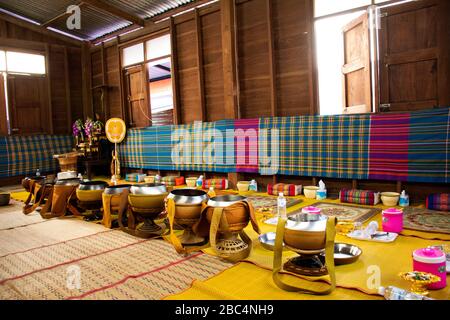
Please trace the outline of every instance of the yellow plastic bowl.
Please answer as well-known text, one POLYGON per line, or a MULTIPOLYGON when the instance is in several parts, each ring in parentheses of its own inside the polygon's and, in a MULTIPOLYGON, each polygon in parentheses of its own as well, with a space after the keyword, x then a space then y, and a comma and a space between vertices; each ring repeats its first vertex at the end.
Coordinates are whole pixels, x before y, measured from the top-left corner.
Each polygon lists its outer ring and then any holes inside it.
POLYGON ((237 183, 237 187, 239 191, 244 192, 249 190, 250 181, 240 181, 237 183))
POLYGON ((384 206, 396 206, 399 200, 399 198, 400 194, 396 192, 382 192, 381 195, 381 200, 384 206))
POLYGON ((191 177, 187 178, 186 179, 186 185, 189 187, 195 187, 196 185, 197 178, 191 177))
POLYGON ((315 199, 316 197, 317 190, 319 190, 319 187, 315 186, 306 186, 303 188, 304 194, 306 198, 315 199))

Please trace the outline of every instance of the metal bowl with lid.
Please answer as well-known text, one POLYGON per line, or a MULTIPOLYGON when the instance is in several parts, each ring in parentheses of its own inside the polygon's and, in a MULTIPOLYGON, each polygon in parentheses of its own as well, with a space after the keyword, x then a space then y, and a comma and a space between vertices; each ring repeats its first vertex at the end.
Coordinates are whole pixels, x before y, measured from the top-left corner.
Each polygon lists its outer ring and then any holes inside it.
POLYGON ((167 189, 165 185, 161 184, 149 183, 145 183, 147 184, 136 184, 131 186, 130 189, 130 193, 134 195, 158 195, 163 194, 167 192, 167 189))
POLYGON ((184 233, 180 236, 180 240, 183 245, 196 245, 204 242, 205 238, 197 235, 193 232, 192 227, 201 218, 202 206, 208 199, 208 195, 204 190, 190 189, 184 188, 186 189, 175 189, 170 192, 167 198, 173 200, 175 204, 174 223, 184 229, 184 233))
POLYGON ((87 191, 91 191, 104 190, 108 185, 108 183, 104 181, 81 181, 79 185, 79 190, 87 191))
POLYGON ((64 179, 56 180, 55 185, 60 186, 78 186, 80 184, 81 180, 77 178, 70 178, 68 179, 64 179))
POLYGON ((202 190, 192 189, 175 189, 170 192, 168 196, 168 199, 173 199, 176 205, 184 205, 188 206, 193 205, 197 205, 201 204, 208 199, 208 196, 206 192, 202 190))
POLYGON ((234 204, 242 201, 246 201, 247 198, 243 196, 237 195, 219 195, 221 196, 217 196, 210 198, 207 204, 212 207, 220 207, 224 208, 230 206, 234 204))
POLYGON ((109 195, 120 194, 124 191, 126 190, 130 190, 131 186, 131 184, 118 184, 120 185, 108 186, 104 189, 104 193, 109 195))
POLYGON ((296 252, 312 254, 321 252, 325 249, 327 221, 328 219, 327 215, 302 213, 296 215, 290 216, 286 222, 284 236, 284 242, 288 248, 296 252))

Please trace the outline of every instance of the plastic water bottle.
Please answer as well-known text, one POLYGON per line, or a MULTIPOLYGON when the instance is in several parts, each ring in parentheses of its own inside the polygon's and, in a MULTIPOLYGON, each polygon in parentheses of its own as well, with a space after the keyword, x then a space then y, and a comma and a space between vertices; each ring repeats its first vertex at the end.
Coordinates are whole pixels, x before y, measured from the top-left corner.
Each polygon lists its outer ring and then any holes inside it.
POLYGON ((283 193, 280 192, 277 200, 278 216, 280 218, 285 218, 287 217, 286 210, 286 198, 285 198, 283 193))
POLYGON ((40 175, 40 169, 37 169, 36 172, 36 176, 39 177, 40 177, 41 173, 40 175))
POLYGON ((257 191, 257 184, 256 180, 253 179, 253 181, 252 179, 249 185, 249 191, 257 191))
POLYGON ((202 187, 203 185, 203 175, 200 175, 196 182, 196 186, 198 187, 202 187))
POLYGON ((434 299, 426 297, 426 296, 416 294, 406 290, 397 287, 391 286, 387 286, 389 287, 379 287, 377 292, 387 300, 434 300, 434 299))
POLYGON ((399 200, 399 206, 404 207, 410 206, 409 205, 409 197, 406 193, 404 189, 401 193, 399 200))

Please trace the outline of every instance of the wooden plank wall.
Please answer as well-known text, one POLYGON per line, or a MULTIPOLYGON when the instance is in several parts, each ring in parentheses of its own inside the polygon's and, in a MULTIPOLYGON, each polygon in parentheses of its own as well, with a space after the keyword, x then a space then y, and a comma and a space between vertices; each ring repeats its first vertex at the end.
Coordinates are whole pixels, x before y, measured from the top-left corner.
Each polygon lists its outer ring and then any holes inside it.
MULTIPOLYGON (((308 0, 237 0, 235 5, 237 33, 237 60, 240 118, 249 118, 278 115, 283 116, 314 114, 314 100, 312 96, 312 87, 311 36, 308 0)), ((227 118, 224 102, 222 45, 221 15, 220 5, 217 3, 212 5, 189 12, 174 18, 173 36, 176 44, 176 74, 180 120, 181 124, 198 121, 214 121, 227 118)), ((91 56, 94 111, 101 112, 100 91, 97 87, 103 84, 103 64, 107 75, 106 113, 109 117, 125 115, 125 108, 121 105, 120 92, 120 72, 117 42, 112 44, 98 45, 92 49, 91 56)))
MULTIPOLYGON (((317 113, 314 83, 314 67, 312 30, 313 22, 311 0, 220 0, 223 1, 172 18, 172 36, 176 46, 175 67, 176 88, 179 95, 175 93, 179 124, 191 123, 196 120, 213 121, 229 118, 249 118, 275 116, 313 115, 317 113), (236 29, 235 49, 236 55, 235 65, 229 65, 231 60, 225 59, 227 50, 233 50, 233 43, 227 43, 225 36, 230 27, 236 29), (233 8, 234 21, 228 21, 234 25, 224 25, 229 17, 222 12, 229 7, 233 8), (225 75, 224 71, 236 71, 236 80, 229 73, 225 75), (231 101, 235 98, 238 105, 236 111, 231 101)), ((120 68, 117 41, 111 41, 103 48, 99 45, 92 49, 93 81, 102 79, 101 59, 106 60, 107 85, 117 86, 116 89, 108 88, 106 109, 109 116, 124 117, 125 113, 120 88, 120 68)), ((392 181, 361 181, 324 178, 331 196, 336 197, 341 188, 358 188, 385 191, 399 191, 404 187, 410 193, 412 202, 424 201, 426 195, 432 192, 448 192, 448 185, 406 183, 402 184, 392 181)), ((281 182, 308 185, 316 185, 321 177, 258 176, 257 180, 263 191, 268 183, 281 182)), ((249 180, 256 177, 252 174, 229 174, 197 172, 181 172, 185 176, 196 176, 202 174, 209 178, 227 178, 234 181, 241 180, 249 180)), ((132 35, 125 35, 124 40, 120 39, 120 46, 135 40, 132 35)), ((145 37, 145 30, 141 30, 135 37, 145 37)), ((169 23, 161 23, 161 29, 168 28, 169 23)))
POLYGON ((0 45, 8 47, 12 50, 16 49, 29 50, 35 50, 44 53, 48 53, 48 69, 49 83, 46 94, 50 97, 49 102, 50 112, 52 119, 52 124, 46 124, 47 128, 52 128, 52 132, 48 133, 62 134, 71 132, 71 124, 74 119, 82 117, 83 108, 82 103, 81 49, 71 40, 66 41, 56 34, 53 37, 46 29, 39 30, 37 26, 32 25, 28 26, 27 23, 5 15, 0 13, 0 45))

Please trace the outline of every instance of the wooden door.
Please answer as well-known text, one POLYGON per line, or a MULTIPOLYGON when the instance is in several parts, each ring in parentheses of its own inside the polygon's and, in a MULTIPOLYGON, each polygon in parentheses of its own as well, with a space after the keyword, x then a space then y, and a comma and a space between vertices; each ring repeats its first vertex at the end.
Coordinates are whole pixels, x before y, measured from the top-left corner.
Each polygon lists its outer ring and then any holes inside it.
POLYGON ((48 108, 48 99, 47 82, 45 77, 15 75, 8 75, 8 91, 10 122, 12 134, 33 134, 50 133, 51 129, 51 124, 49 123, 48 108))
POLYGON ((441 105, 448 105, 450 100, 450 92, 448 88, 450 68, 449 61, 450 26, 448 20, 450 13, 450 7, 447 0, 424 0, 420 1, 402 4, 381 9, 381 28, 379 32, 380 45, 380 111, 409 111, 430 108, 441 105))
POLYGON ((6 99, 3 73, 0 73, 0 135, 8 135, 7 112, 6 107, 6 99))
POLYGON ((343 99, 344 113, 366 113, 372 111, 371 80, 369 29, 368 20, 368 13, 363 14, 343 27, 344 55, 344 65, 342 66, 343 84, 343 99))
POLYGON ((146 74, 144 66, 138 66, 125 70, 125 85, 128 107, 129 123, 130 127, 145 127, 150 125, 150 109, 148 100, 146 74))

